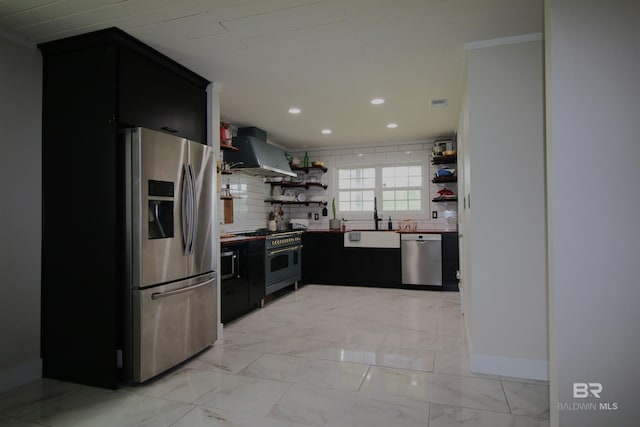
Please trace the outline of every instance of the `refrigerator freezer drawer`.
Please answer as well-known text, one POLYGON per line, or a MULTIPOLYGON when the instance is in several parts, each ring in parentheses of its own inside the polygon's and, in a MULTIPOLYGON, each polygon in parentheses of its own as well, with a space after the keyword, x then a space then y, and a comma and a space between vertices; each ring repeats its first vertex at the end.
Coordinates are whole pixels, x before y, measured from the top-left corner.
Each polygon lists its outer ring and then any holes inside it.
POLYGON ((198 277, 165 285, 133 291, 133 382, 142 382, 180 363, 212 344, 217 339, 215 274, 209 273, 198 277))

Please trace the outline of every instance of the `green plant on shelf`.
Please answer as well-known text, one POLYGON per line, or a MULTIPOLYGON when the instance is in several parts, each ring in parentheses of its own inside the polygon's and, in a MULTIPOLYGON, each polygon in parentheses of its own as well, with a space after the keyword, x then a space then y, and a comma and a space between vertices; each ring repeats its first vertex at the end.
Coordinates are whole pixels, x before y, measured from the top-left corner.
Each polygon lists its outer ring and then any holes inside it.
POLYGON ((332 200, 332 209, 333 219, 336 220, 336 213, 335 196, 332 200))

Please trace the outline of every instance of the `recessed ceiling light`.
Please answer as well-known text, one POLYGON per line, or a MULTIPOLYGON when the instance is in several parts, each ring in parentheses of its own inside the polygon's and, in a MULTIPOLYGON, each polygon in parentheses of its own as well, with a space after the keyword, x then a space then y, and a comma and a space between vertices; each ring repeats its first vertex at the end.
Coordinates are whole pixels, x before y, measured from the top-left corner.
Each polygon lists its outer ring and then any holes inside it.
POLYGON ((370 101, 372 105, 379 105, 384 103, 386 101, 382 98, 375 98, 370 101))
POLYGON ((299 114, 301 111, 301 109, 296 107, 291 107, 293 108, 289 108, 288 112, 291 114, 299 114))
POLYGON ((431 100, 431 108, 446 108, 448 105, 448 100, 446 99, 433 99, 435 100, 431 100))
POLYGON ((397 123, 388 123, 386 126, 386 127, 391 129, 399 127, 397 123))
POLYGON ((362 153, 358 153, 357 156, 362 157, 365 155, 362 153))
POLYGON ((332 133, 332 130, 330 129, 324 129, 320 132, 323 134, 327 135, 332 133))

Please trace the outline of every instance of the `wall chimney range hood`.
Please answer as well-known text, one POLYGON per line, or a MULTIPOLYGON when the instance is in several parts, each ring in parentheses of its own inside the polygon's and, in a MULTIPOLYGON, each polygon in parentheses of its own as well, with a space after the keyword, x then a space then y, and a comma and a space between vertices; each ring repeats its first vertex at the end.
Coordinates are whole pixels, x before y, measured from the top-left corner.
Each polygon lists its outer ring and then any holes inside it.
POLYGON ((268 177, 283 176, 296 177, 297 175, 291 170, 283 150, 273 145, 267 143, 266 133, 264 130, 254 127, 238 128, 238 135, 233 138, 232 144, 240 150, 236 151, 226 151, 224 155, 225 161, 234 165, 232 169, 244 172, 251 175, 268 177))

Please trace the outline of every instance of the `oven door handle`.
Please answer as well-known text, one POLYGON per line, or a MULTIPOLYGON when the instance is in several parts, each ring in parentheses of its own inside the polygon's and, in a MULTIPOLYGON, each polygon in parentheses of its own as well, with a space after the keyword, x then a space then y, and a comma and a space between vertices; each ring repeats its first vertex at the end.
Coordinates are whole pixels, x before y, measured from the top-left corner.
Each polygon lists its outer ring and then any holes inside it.
POLYGON ((301 245, 296 245, 298 246, 290 247, 286 248, 269 252, 268 255, 271 256, 276 255, 281 253, 298 251, 298 250, 302 249, 303 246, 301 245))

